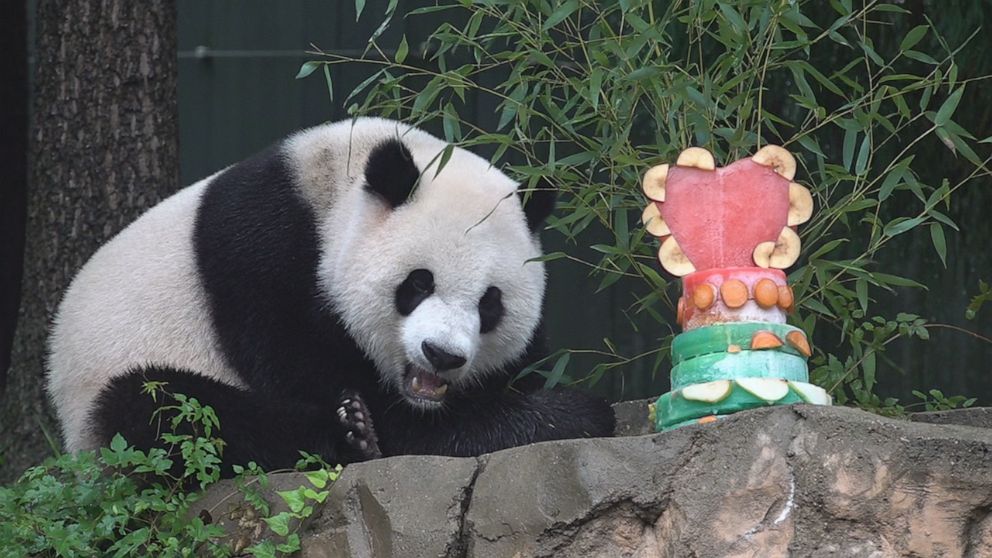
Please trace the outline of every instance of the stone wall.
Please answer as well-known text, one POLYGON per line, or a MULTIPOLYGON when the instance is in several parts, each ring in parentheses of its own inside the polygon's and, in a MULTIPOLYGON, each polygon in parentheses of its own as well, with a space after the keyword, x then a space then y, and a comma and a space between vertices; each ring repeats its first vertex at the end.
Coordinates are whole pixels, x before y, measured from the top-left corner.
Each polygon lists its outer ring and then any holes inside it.
MULTIPOLYGON (((613 557, 992 556, 992 430, 980 427, 893 420, 846 408, 795 406, 747 411, 710 425, 686 427, 669 433, 543 443, 502 451, 479 458, 397 457, 349 466, 333 488, 326 504, 303 528, 303 557, 613 557)), ((221 485, 200 504, 217 518, 256 536, 259 530, 237 517, 238 497, 217 504, 232 489, 221 485)), ((619 410, 622 432, 640 433, 642 427, 621 417, 639 418, 636 401, 619 410)), ((305 481, 292 475, 276 476, 276 484, 295 487, 305 481)))

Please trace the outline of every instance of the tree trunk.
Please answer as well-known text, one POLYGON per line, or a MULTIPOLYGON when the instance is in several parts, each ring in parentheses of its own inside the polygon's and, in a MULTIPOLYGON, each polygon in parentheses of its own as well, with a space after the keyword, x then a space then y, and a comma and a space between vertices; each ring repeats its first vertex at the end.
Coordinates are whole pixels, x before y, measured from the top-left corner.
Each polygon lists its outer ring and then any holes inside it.
POLYGON ((48 328, 62 293, 76 273, 99 246, 143 212, 178 188, 178 146, 176 14, 175 0, 81 0, 77 1, 39 0, 36 20, 38 25, 31 139, 31 167, 21 308, 6 389, 0 407, 0 480, 9 480, 60 446, 58 427, 44 391, 44 368, 48 328))

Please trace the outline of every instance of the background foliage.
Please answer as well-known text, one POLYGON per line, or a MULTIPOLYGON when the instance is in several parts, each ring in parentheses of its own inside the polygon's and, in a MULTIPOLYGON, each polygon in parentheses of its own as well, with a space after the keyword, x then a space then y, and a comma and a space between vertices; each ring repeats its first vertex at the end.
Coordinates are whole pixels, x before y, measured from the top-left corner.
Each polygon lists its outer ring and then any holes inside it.
MULTIPOLYGON (((549 225, 576 248, 550 253, 547 260, 567 259, 588 267, 603 290, 628 277, 632 295, 622 310, 633 327, 660 332, 659 342, 636 354, 622 353, 609 338, 595 349, 561 351, 541 366, 550 383, 566 379, 592 382, 649 361, 652 376, 664 371, 672 330, 671 308, 679 286, 658 271, 655 242, 636 223, 644 202, 638 186, 641 173, 652 164, 673 161, 684 146, 704 145, 722 164, 747 155, 768 142, 784 145, 798 157, 799 180, 813 189, 818 212, 802 230, 805 254, 789 275, 797 290, 798 309, 791 321, 812 334, 818 348, 811 362, 813 381, 831 390, 840 403, 852 400, 864 407, 899 413, 897 401, 874 394, 880 364, 893 371, 902 365, 888 357, 886 347, 900 339, 928 340, 934 328, 957 326, 929 322, 911 303, 888 315, 880 313, 878 302, 909 289, 928 288, 885 264, 913 238, 909 250, 931 252, 940 265, 947 266, 947 238, 960 230, 947 211, 952 201, 989 178, 987 139, 978 139, 956 115, 967 92, 981 87, 987 76, 962 75, 957 61, 979 32, 977 28, 950 43, 928 17, 917 25, 906 25, 913 14, 897 4, 843 0, 825 2, 743 0, 698 2, 489 0, 475 3, 451 1, 410 11, 406 19, 445 16, 428 39, 412 49, 404 35, 396 44, 380 45, 380 38, 398 16, 391 1, 362 58, 329 53, 301 67, 299 78, 320 70, 333 96, 333 66, 361 62, 378 68, 343 101, 351 114, 390 115, 419 125, 440 122, 444 137, 453 144, 486 150, 494 162, 533 187, 544 177, 563 193, 559 211, 549 225), (495 129, 483 129, 461 114, 480 97, 493 98, 499 118, 495 129), (573 354, 596 357, 588 365, 568 366, 573 354), (591 241, 592 255, 581 247, 591 241)), ((962 404, 938 391, 928 399, 928 406, 962 404)), ((991 343, 978 333, 961 332, 975 343, 991 343)), ((365 2, 354 3, 360 17, 365 2)))

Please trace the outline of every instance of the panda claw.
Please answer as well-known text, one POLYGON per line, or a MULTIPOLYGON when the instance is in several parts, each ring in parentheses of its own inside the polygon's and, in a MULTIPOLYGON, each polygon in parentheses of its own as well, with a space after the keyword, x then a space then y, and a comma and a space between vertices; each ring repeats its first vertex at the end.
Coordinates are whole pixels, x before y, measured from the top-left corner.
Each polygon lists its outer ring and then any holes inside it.
POLYGON ((377 458, 382 456, 368 410, 358 393, 350 393, 340 399, 340 406, 337 410, 339 422, 345 430, 345 442, 358 453, 359 457, 354 461, 359 461, 377 458))

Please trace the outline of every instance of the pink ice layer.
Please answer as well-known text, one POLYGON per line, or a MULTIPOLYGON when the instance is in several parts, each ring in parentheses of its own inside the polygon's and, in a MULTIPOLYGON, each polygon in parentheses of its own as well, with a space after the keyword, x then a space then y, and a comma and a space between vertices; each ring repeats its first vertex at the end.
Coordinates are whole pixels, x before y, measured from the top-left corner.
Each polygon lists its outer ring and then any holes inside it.
POLYGON ((719 294, 711 307, 705 310, 699 310, 692 303, 692 294, 699 285, 707 283, 715 287, 715 292, 720 293, 720 287, 725 281, 733 279, 742 281, 747 287, 749 293, 753 293, 755 284, 760 280, 766 278, 772 280, 778 287, 787 285, 785 273, 780 270, 750 267, 742 268, 713 269, 689 274, 683 278, 683 296, 686 297, 683 330, 688 331, 699 327, 732 322, 747 322, 786 323, 786 311, 780 307, 762 308, 751 298, 743 306, 733 309, 726 306, 719 294))
POLYGON ((752 257, 755 246, 761 242, 775 241, 787 223, 789 207, 789 181, 774 172, 772 168, 758 164, 749 159, 743 159, 713 171, 674 166, 667 173, 665 202, 658 204, 662 216, 682 250, 697 270, 719 268, 755 266, 752 257))

